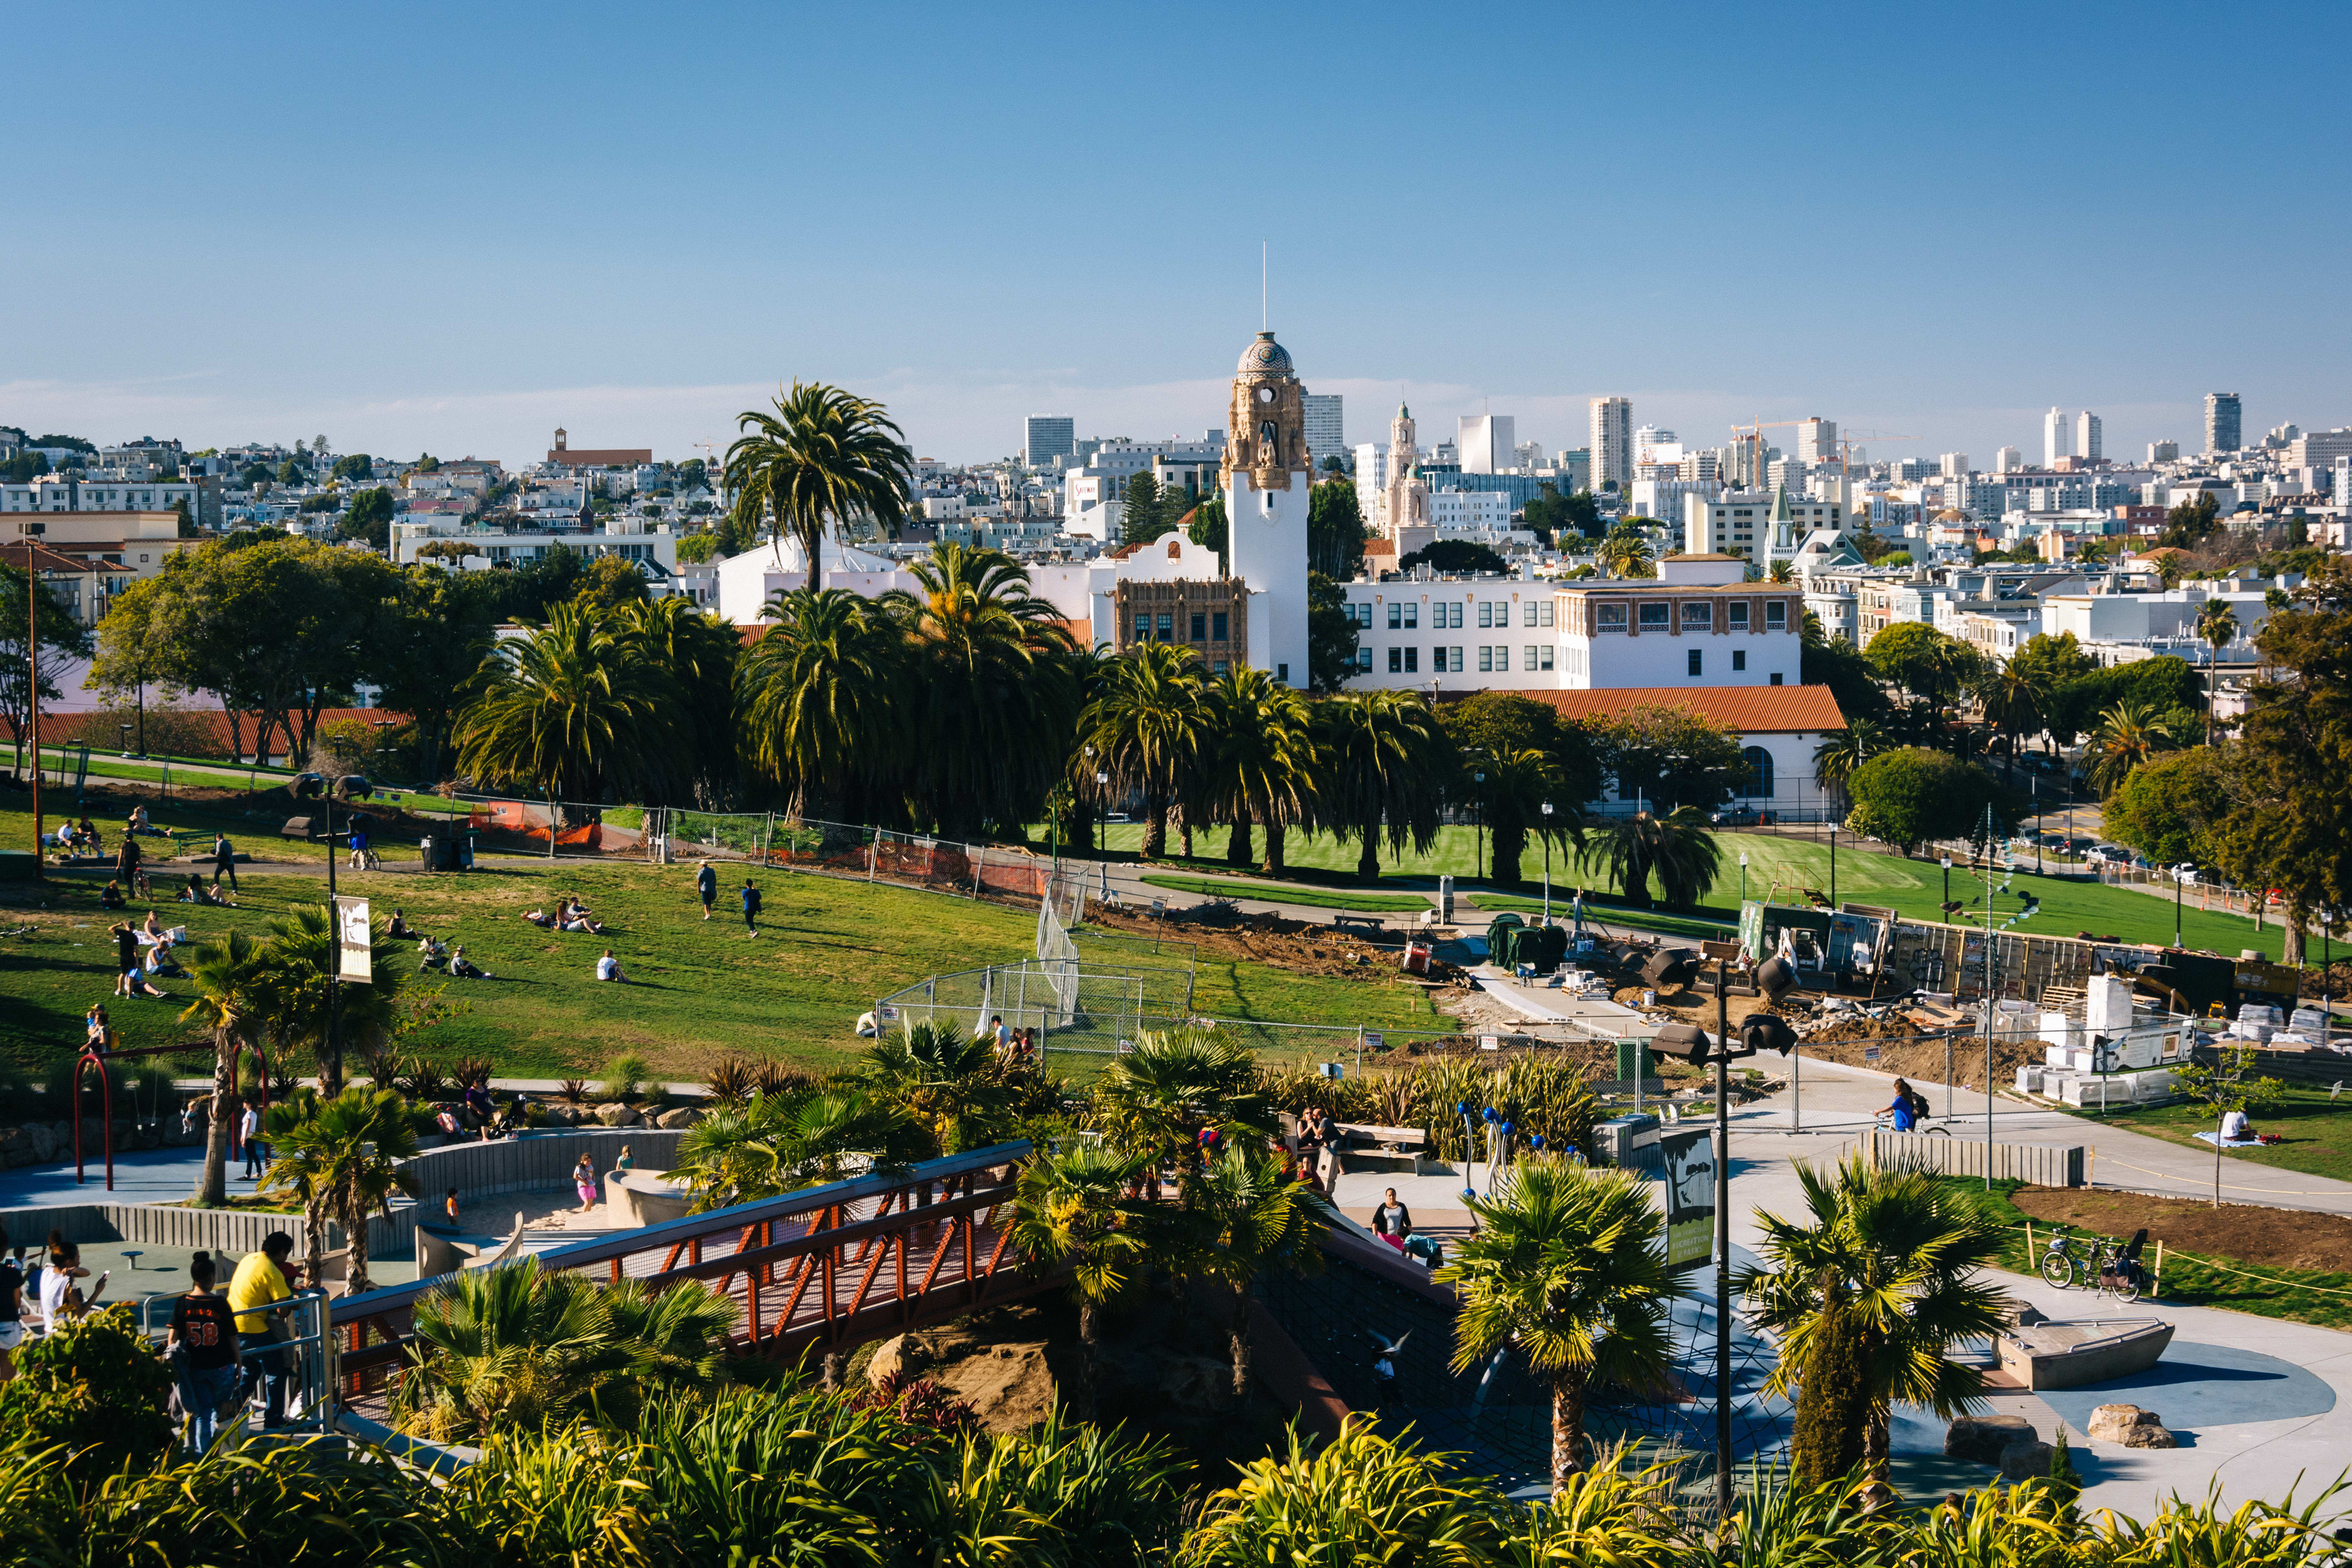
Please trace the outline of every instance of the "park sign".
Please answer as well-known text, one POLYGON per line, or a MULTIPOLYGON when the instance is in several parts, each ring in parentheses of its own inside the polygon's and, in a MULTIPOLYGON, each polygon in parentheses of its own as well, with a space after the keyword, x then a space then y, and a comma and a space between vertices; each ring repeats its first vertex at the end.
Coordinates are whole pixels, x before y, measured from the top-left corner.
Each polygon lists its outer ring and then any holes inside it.
POLYGON ((1712 1256, 1715 1213, 1715 1167, 1712 1129, 1702 1127, 1668 1133, 1659 1140, 1665 1177, 1664 1184, 1668 1267, 1679 1270, 1706 1263, 1712 1256))
POLYGON ((373 948, 370 903, 364 898, 338 896, 334 902, 337 935, 338 975, 341 980, 365 984, 373 980, 373 948))

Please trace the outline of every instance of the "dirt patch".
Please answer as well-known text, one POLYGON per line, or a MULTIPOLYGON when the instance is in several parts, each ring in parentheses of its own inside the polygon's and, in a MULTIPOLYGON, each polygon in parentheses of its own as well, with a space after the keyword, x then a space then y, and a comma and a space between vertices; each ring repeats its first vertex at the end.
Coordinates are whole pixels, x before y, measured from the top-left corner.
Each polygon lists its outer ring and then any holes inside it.
POLYGON ((2261 1266, 2334 1272, 2352 1272, 2352 1218, 2229 1203, 2217 1208, 2208 1203, 2110 1192, 2028 1187, 2018 1190, 2010 1200, 2019 1210, 2037 1219, 2078 1226, 2111 1237, 2127 1238, 2143 1227, 2169 1249, 2261 1266))
MULTIPOLYGON (((1249 961, 1302 975, 1385 983, 1398 975, 1400 949, 1349 939, 1328 925, 1283 917, 1268 912, 1242 913, 1226 906, 1207 905, 1178 923, 1099 905, 1089 913, 1089 924, 1122 935, 1195 944, 1202 959, 1249 961)), ((1444 981, 1454 973, 1452 966, 1433 962, 1431 979, 1444 981)))

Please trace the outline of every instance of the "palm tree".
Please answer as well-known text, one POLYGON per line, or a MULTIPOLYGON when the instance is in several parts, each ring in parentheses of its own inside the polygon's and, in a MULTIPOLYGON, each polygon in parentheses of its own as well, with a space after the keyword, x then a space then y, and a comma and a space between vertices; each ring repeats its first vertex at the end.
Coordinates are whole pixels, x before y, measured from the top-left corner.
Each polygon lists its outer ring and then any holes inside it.
POLYGON ((331 1217, 344 1229, 348 1260, 343 1294, 355 1295, 369 1291, 367 1221, 397 1191, 415 1193, 415 1180, 401 1166, 416 1153, 415 1135, 401 1095, 388 1089, 364 1089, 354 1085, 329 1098, 307 1089, 269 1109, 264 1124, 276 1158, 264 1176, 268 1188, 296 1194, 304 1205, 311 1280, 319 1280, 325 1218, 331 1217))
POLYGON ((1601 563, 1612 576, 1628 579, 1650 577, 1654 572, 1654 551, 1644 532, 1631 522, 1620 522, 1610 531, 1596 552, 1601 563))
POLYGON ((1016 1098, 988 1036, 968 1037, 934 1022, 907 1021, 897 1036, 879 1040, 865 1053, 858 1079, 877 1101, 898 1108, 922 1131, 933 1156, 952 1155, 998 1143, 1012 1131, 1016 1098))
POLYGON ((735 677, 741 653, 740 638, 732 622, 696 608, 687 597, 673 595, 623 603, 612 614, 612 631, 629 658, 645 668, 662 691, 662 702, 677 722, 677 749, 662 761, 662 788, 647 799, 709 800, 733 784, 738 753, 735 737, 735 677))
POLYGON ((744 1105, 711 1109, 688 1133, 676 1155, 671 1175, 695 1190, 698 1213, 753 1201, 844 1178, 858 1168, 903 1166, 920 1149, 924 1135, 903 1110, 855 1089, 823 1088, 755 1094, 744 1105))
POLYGON ((910 565, 921 592, 893 591, 882 601, 906 635, 917 691, 903 721, 919 738, 908 788, 926 816, 955 837, 976 839, 981 823, 1026 824, 1059 779, 1076 710, 1066 658, 1072 642, 1054 605, 1034 594, 1025 570, 1001 551, 936 544, 929 556, 910 565))
POLYGON ((1843 789, 1848 779, 1861 765, 1893 747, 1894 741, 1883 726, 1870 719, 1853 719, 1844 729, 1827 734, 1814 750, 1815 783, 1825 790, 1833 788, 1843 789))
POLYGON ((1550 758, 1538 748, 1505 748, 1483 755, 1475 766, 1485 779, 1474 783, 1481 821, 1487 826, 1491 846, 1491 879, 1504 886, 1515 886, 1525 881, 1520 863, 1529 833, 1558 845, 1583 843, 1582 818, 1574 806, 1562 798, 1566 787, 1550 758), (1543 811, 1547 803, 1556 807, 1549 816, 1543 811))
POLYGON ((624 792, 657 777, 679 742, 680 724, 652 674, 596 612, 578 603, 553 606, 546 623, 520 638, 500 642, 485 661, 476 683, 478 695, 460 719, 456 737, 458 768, 478 779, 545 792, 557 803, 599 801, 608 786, 624 792))
POLYGON ((1664 1381, 1674 1358, 1667 1320, 1672 1300, 1688 1292, 1666 1261, 1661 1214, 1634 1178, 1621 1171, 1588 1171, 1557 1157, 1538 1155, 1516 1162, 1487 1197, 1466 1200, 1477 1226, 1435 1278, 1456 1285, 1462 1295, 1451 1365, 1461 1374, 1515 1343, 1552 1384, 1552 1487, 1563 1492, 1586 1458, 1584 1418, 1587 1397, 1596 1385, 1640 1386, 1664 1381))
POLYGON ((864 820, 866 804, 894 769, 903 745, 905 643, 897 624, 872 601, 847 590, 800 588, 773 594, 762 611, 762 622, 773 623, 745 653, 738 669, 738 700, 749 760, 761 774, 786 789, 793 817, 850 821, 864 820))
POLYGON ((2128 700, 2119 702, 2104 713, 2090 738, 2087 753, 2091 759, 2089 778, 2104 800, 2114 792, 2135 768, 2163 752, 2182 748, 2182 742, 2170 724, 2148 704, 2128 700))
POLYGON ((692 1281, 653 1293, 638 1280, 603 1285, 579 1271, 542 1271, 535 1256, 512 1264, 459 1273, 438 1285, 415 1304, 413 1359, 394 1396, 392 1419, 400 1429, 446 1442, 502 1431, 530 1430, 587 1413, 625 1421, 655 1393, 701 1391, 724 1379, 726 1342, 738 1316, 734 1301, 692 1281))
POLYGON ((226 1200, 226 1166, 231 1122, 236 1113, 236 1063, 243 1051, 257 1050, 288 1003, 284 962, 265 945, 242 931, 232 931, 219 942, 202 945, 184 959, 196 995, 181 1015, 181 1021, 200 1025, 214 1036, 215 1064, 205 1160, 192 1203, 198 1207, 220 1207, 226 1200))
POLYGON ((1079 721, 1080 755, 1093 758, 1093 771, 1082 768, 1081 789, 1108 805, 1135 791, 1144 797, 1147 826, 1141 855, 1151 860, 1165 856, 1168 810, 1188 793, 1212 729, 1198 657, 1188 647, 1148 642, 1138 645, 1108 665, 1100 694, 1087 706, 1079 721), (1092 771, 1104 772, 1108 782, 1097 783, 1092 771))
POLYGON ((1282 872, 1285 829, 1307 819, 1319 758, 1312 714, 1306 697, 1261 669, 1237 664, 1208 688, 1207 700, 1213 717, 1213 742, 1207 783, 1217 810, 1232 825, 1226 860, 1238 867, 1251 864, 1253 822, 1265 826, 1267 872, 1282 872))
POLYGON ((1249 1292, 1260 1273, 1272 1267, 1307 1274, 1319 1270, 1322 1260, 1317 1244, 1323 1203, 1303 1181, 1286 1175, 1283 1163, 1261 1146, 1235 1141, 1186 1176, 1184 1209, 1171 1222, 1181 1272, 1223 1285, 1229 1293, 1229 1331, 1234 1397, 1237 1404, 1249 1394, 1253 1350, 1248 1312, 1249 1292))
POLYGON ((2007 739, 2009 755, 2013 763, 2021 739, 2044 728, 2053 686, 2043 667, 2020 664, 2013 660, 1989 667, 1976 683, 1975 691, 1985 723, 2007 739))
POLYGON ((1196 1164, 1202 1155, 1201 1132, 1213 1129, 1220 1142, 1234 1138, 1263 1140, 1272 1135, 1274 1112, 1262 1092, 1254 1056, 1221 1030, 1211 1026, 1187 1024, 1159 1031, 1139 1031, 1131 1051, 1111 1060, 1096 1087, 1095 1111, 1113 1147, 1154 1173, 1170 1161, 1196 1164))
POLYGON ((1640 909, 1654 907, 1648 882, 1655 874, 1666 904, 1691 906, 1712 883, 1719 868, 1721 852, 1704 814, 1696 807, 1684 806, 1662 816, 1646 810, 1629 815, 1598 819, 1591 831, 1606 874, 1619 884, 1629 904, 1640 909))
POLYGON ((331 1099, 342 1092, 344 1055, 351 1047, 371 1056, 388 1045, 401 1015, 396 1000, 404 979, 398 946, 384 939, 381 921, 371 926, 371 978, 369 983, 342 986, 339 1009, 331 991, 340 958, 339 938, 330 909, 321 904, 293 904, 283 916, 269 921, 268 955, 280 966, 281 1004, 269 1024, 268 1036, 281 1061, 290 1050, 309 1050, 319 1064, 320 1091, 331 1099))
POLYGON ((797 382, 773 401, 773 414, 755 410, 738 415, 739 436, 725 455, 724 483, 736 492, 731 530, 739 541, 791 535, 807 554, 808 586, 820 587, 824 533, 858 517, 869 518, 894 538, 908 513, 915 455, 880 403, 826 384, 797 382))
POLYGON ((1763 1264, 1743 1270, 1736 1283, 1759 1325, 1780 1337, 1780 1354, 1767 1392, 1783 1396, 1817 1364, 1857 1365, 1865 1416, 1862 1457, 1882 1479, 1887 1459, 1890 1412, 1895 1402, 1926 1406, 1947 1420, 1980 1397, 1985 1385, 1980 1368, 1948 1358, 1953 1344, 1998 1333, 2012 1302, 2000 1289, 1978 1282, 1978 1271, 1993 1264, 2002 1245, 1998 1226, 1953 1204, 1925 1174, 1875 1169, 1855 1153, 1831 1169, 1797 1162, 1810 1220, 1801 1224, 1759 1210, 1763 1264))
POLYGON ((1082 1416, 1092 1419, 1100 1350, 1100 1309, 1124 1293, 1150 1249, 1144 1228, 1149 1211, 1126 1198, 1126 1188, 1138 1169, 1138 1160, 1095 1144, 1072 1142, 1041 1152, 1022 1168, 1016 1186, 1011 1241, 1032 1266, 1069 1268, 1072 1296, 1077 1306, 1084 1369, 1081 1389, 1082 1416))
POLYGON ((1369 883, 1379 877, 1379 846, 1384 831, 1391 853, 1426 852, 1435 841, 1444 783, 1454 765, 1449 747, 1425 699, 1417 692, 1384 690, 1344 694, 1319 705, 1326 779, 1318 792, 1318 818, 1343 841, 1353 837, 1360 844, 1359 876, 1369 883))
POLYGON ((1777 584, 1786 584, 1793 579, 1793 570, 1790 561, 1784 558, 1778 558, 1772 561, 1767 574, 1769 580, 1777 584))
POLYGON ((2206 727, 2206 745, 2211 746, 2214 725, 2214 708, 2218 697, 2219 652, 2236 639, 2240 627, 2234 611, 2225 600, 2208 599, 2200 610, 2196 622, 2196 632, 2213 648, 2215 656, 2209 668, 2209 698, 2206 727))

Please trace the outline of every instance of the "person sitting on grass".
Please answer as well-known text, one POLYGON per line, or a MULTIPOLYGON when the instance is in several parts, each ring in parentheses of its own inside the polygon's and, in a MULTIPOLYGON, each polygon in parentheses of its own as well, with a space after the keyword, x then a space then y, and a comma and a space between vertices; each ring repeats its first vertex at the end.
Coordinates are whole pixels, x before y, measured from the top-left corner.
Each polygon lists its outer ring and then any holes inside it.
POLYGON ((152 941, 162 937, 165 929, 155 910, 151 906, 140 928, 152 941))
POLYGON ((102 908, 119 910, 127 908, 127 901, 119 883, 110 879, 101 891, 100 902, 102 908))
POLYGON ((151 979, 168 977, 184 978, 185 975, 174 957, 174 944, 167 937, 157 942, 150 950, 145 968, 146 975, 151 979))
POLYGON ((529 923, 545 929, 554 930, 560 924, 560 915, 535 909, 525 913, 520 916, 529 923))
POLYGON ((2240 1107, 2224 1113, 2221 1123, 2220 1136, 2223 1143, 2256 1140, 2258 1136, 2252 1125, 2249 1113, 2240 1107))
POLYGON ((213 907, 230 907, 228 899, 215 889, 208 889, 203 884, 197 873, 190 873, 186 883, 178 895, 178 902, 213 907))
POLYGON ((417 973, 432 971, 447 972, 448 959, 445 947, 428 936, 420 936, 416 949, 419 959, 417 973))
POLYGON ((386 930, 386 936, 389 940, 403 941, 423 935, 407 925, 404 919, 404 912, 395 907, 389 920, 386 930))
POLYGON ((563 905, 562 912, 562 929, 567 932, 585 934, 603 934, 605 928, 604 924, 596 920, 590 910, 574 896, 563 905))
POLYGON ((612 949, 607 948, 597 962, 595 968, 595 978, 600 981, 628 983, 625 976, 612 949))
POLYGON ((488 980, 495 977, 481 969, 466 957, 466 948, 460 944, 452 950, 449 960, 449 973, 458 977, 473 978, 488 980))

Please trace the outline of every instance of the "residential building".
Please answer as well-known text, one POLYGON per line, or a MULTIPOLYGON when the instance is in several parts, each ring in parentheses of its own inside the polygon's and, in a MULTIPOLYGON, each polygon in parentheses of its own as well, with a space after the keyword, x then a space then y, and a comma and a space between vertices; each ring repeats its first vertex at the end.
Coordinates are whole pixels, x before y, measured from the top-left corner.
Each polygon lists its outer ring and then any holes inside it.
POLYGON ((2205 451, 2209 454, 2237 452, 2242 446, 2242 402, 2239 394, 2232 392, 2211 392, 2205 399, 2205 451))
POLYGON ((1634 479, 1629 490, 1626 515, 1651 517, 1669 524, 1682 516, 1688 499, 1711 498, 1722 491, 1717 480, 1696 481, 1673 477, 1634 479))
POLYGON ((1951 478, 1965 478, 1970 472, 1968 455, 1964 453, 1948 453, 1940 455, 1938 462, 1938 471, 1941 476, 1951 478))
POLYGON ((2053 406, 2043 418, 2042 448, 2042 468, 2054 470, 2060 459, 2074 455, 2072 423, 2061 409, 2053 406))
POLYGON ((1033 414, 1024 419, 1023 458, 1024 466, 1034 469, 1052 468, 1074 460, 1077 453, 1074 416, 1033 414))
POLYGON ((2147 461, 2151 465, 2178 461, 2179 457, 2179 447, 2176 441, 2166 440, 2148 444, 2147 450, 2147 461))
POLYGON ((1369 528, 1376 531, 1384 530, 1389 444, 1366 443, 1354 446, 1354 481, 1360 510, 1369 528))
POLYGON ((2097 461, 2103 459, 2103 422, 2097 414, 2086 410, 2075 415, 2074 445, 2071 455, 2081 459, 2097 461))
POLYGON ((95 625, 107 612, 114 598, 132 583, 160 573, 172 555, 199 547, 202 540, 178 538, 176 512, 84 512, 0 520, 0 559, 21 570, 30 563, 54 594, 84 625, 95 625), (35 526, 44 530, 37 537, 29 532, 35 526))
POLYGON ((1592 489, 1622 489, 1633 477, 1633 437, 1632 405, 1629 399, 1612 396, 1591 399, 1590 406, 1590 467, 1592 489))
POLYGON ((1138 442, 1123 438, 1101 443, 1078 464, 1064 468, 1062 514, 1067 532, 1084 537, 1110 538, 1118 531, 1103 518, 1090 516, 1108 503, 1124 504, 1127 486, 1137 474, 1153 472, 1163 460, 1184 464, 1215 465, 1220 460, 1223 448, 1207 441, 1189 442, 1172 438, 1156 442, 1138 442))
POLYGON ((1458 417, 1456 447, 1462 473, 1489 475, 1505 472, 1516 466, 1515 416, 1483 414, 1458 417))
POLYGON ((1994 473, 2006 474, 2021 471, 2024 466, 2021 455, 2017 447, 2004 445, 1996 452, 1994 473))
POLYGON ((2336 430, 2304 433, 2287 444, 2285 462, 2288 468, 2308 468, 2332 472, 2338 459, 2352 455, 2352 427, 2336 430))
POLYGON ((1644 424, 1635 430, 1633 439, 1633 464, 1637 472, 1643 465, 1661 464, 1671 465, 1680 461, 1680 442, 1673 430, 1644 424))
POLYGON ((1442 536, 1449 532, 1475 531, 1499 535, 1509 530, 1513 507, 1508 494, 1494 491, 1457 489, 1431 489, 1426 497, 1428 523, 1442 536))
POLYGON ((1546 455, 1543 446, 1537 441, 1517 444, 1513 449, 1514 465, 1523 472, 1531 474, 1545 466, 1546 455))
POLYGON ((1808 465, 1836 463, 1841 459, 1836 422, 1815 417, 1805 420, 1799 426, 1795 455, 1808 465))
POLYGON ((554 433, 552 446, 544 461, 552 467, 621 467, 634 469, 653 463, 652 449, 572 449, 568 447, 568 433, 559 427, 554 433))
POLYGON ((2352 509, 2352 456, 2340 456, 2336 460, 2333 469, 2333 504, 2339 508, 2352 509))
POLYGON ((1345 457, 1349 455, 1344 434, 1343 394, 1309 394, 1304 397, 1307 447, 1314 471, 1320 475, 1328 459, 1345 457))
POLYGON ((435 559, 448 561, 466 570, 521 565, 541 558, 558 547, 592 558, 613 555, 639 563, 660 592, 677 569, 676 535, 668 526, 634 516, 613 516, 597 527, 553 527, 545 522, 508 527, 482 525, 461 515, 411 512, 396 517, 392 528, 393 560, 401 566, 435 559))

